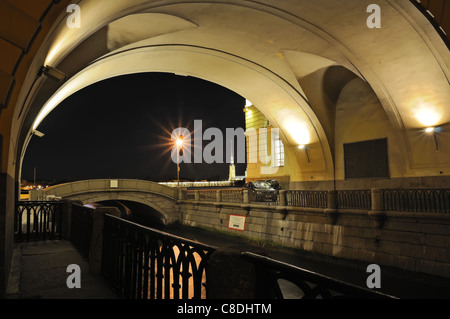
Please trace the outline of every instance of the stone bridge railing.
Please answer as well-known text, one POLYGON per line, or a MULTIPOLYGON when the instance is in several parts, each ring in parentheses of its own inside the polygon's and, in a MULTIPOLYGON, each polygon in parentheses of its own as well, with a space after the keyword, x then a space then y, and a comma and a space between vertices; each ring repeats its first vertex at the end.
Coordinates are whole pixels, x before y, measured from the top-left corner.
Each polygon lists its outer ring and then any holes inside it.
POLYGON ((138 192, 153 193, 175 200, 178 198, 178 192, 176 189, 150 181, 125 179, 95 179, 93 180, 85 180, 62 184, 51 187, 46 189, 41 192, 41 196, 72 197, 80 194, 100 192, 108 191, 109 192, 122 192, 126 191, 133 192, 138 192))

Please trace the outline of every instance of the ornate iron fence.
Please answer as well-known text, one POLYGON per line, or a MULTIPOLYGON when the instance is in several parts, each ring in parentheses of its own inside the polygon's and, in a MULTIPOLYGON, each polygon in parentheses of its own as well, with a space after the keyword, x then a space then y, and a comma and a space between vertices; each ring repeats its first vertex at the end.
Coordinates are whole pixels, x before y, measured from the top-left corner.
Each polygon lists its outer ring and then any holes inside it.
POLYGON ((20 201, 16 203, 15 226, 15 240, 19 242, 22 241, 42 240, 51 239, 62 239, 62 223, 64 202, 20 201))
POLYGON ((72 204, 71 223, 71 241, 73 245, 80 253, 84 258, 89 259, 89 255, 91 244, 92 233, 93 217, 94 209, 84 206, 76 204, 72 204))
POLYGON ((217 248, 195 242, 136 224, 110 215, 105 215, 104 222, 103 256, 102 263, 102 272, 106 280, 117 293, 125 299, 184 299, 193 298, 197 299, 206 298, 206 293, 204 285, 206 278, 206 265, 208 257, 217 248))
POLYGON ((288 190, 286 193, 286 198, 287 206, 305 207, 314 208, 327 208, 328 204, 327 201, 328 195, 327 191, 303 190, 288 190))
POLYGON ((421 212, 426 213, 430 212, 439 213, 450 213, 450 189, 382 189, 382 206, 385 211, 414 212, 421 212))
POLYGON ((261 285, 259 289, 260 298, 268 298, 285 299, 281 282, 285 280, 294 284, 298 287, 298 296, 294 296, 299 299, 357 299, 361 298, 370 299, 393 299, 394 297, 361 287, 357 286, 329 277, 303 269, 299 267, 272 259, 268 257, 248 252, 243 252, 242 256, 254 264, 258 279, 261 285))
POLYGON ((338 190, 336 194, 336 200, 337 200, 336 204, 338 209, 352 209, 367 210, 371 210, 372 206, 371 194, 371 190, 338 190))

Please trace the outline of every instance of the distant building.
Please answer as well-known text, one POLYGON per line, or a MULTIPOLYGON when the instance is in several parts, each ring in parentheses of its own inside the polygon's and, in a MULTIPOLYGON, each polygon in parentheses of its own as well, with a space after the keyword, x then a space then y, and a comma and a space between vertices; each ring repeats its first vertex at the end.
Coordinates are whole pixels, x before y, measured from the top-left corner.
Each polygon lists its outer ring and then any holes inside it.
POLYGON ((245 115, 247 154, 247 161, 246 180, 249 181, 264 179, 276 179, 282 183, 289 183, 289 177, 290 173, 286 159, 284 144, 278 130, 272 126, 269 121, 252 103, 248 101, 244 109, 245 115))

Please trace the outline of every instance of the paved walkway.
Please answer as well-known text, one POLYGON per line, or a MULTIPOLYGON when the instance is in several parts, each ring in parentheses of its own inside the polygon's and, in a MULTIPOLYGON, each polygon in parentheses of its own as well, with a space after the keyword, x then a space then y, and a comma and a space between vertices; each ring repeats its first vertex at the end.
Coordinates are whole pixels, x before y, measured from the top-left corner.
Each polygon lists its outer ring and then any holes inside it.
POLYGON ((6 299, 117 299, 117 297, 113 292, 106 284, 101 277, 90 274, 88 263, 69 242, 57 240, 55 241, 39 241, 26 243, 16 244, 6 299), (68 288, 66 283, 67 279, 73 272, 67 272, 67 267, 72 264, 79 265, 81 270, 81 288, 68 288))

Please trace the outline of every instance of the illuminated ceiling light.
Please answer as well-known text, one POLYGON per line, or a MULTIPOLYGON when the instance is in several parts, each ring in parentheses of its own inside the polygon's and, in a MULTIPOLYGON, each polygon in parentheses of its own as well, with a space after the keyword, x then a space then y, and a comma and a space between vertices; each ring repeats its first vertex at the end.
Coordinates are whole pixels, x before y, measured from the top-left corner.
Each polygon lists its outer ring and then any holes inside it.
POLYGON ((306 147, 306 145, 302 144, 298 146, 298 149, 305 149, 306 147))
POLYGON ((423 103, 423 102, 416 108, 415 112, 415 116, 418 121, 423 125, 426 127, 432 127, 436 125, 441 120, 442 116, 442 114, 437 107, 428 103, 423 103))
POLYGON ((430 133, 434 133, 435 132, 435 128, 433 127, 429 127, 425 129, 425 132, 430 133))
POLYGON ((289 121, 285 126, 286 130, 288 133, 290 135, 297 145, 306 145, 310 143, 311 141, 311 137, 309 131, 307 127, 304 123, 296 121, 289 121))
POLYGON ((245 107, 249 107, 253 105, 253 103, 247 99, 246 100, 245 107))

